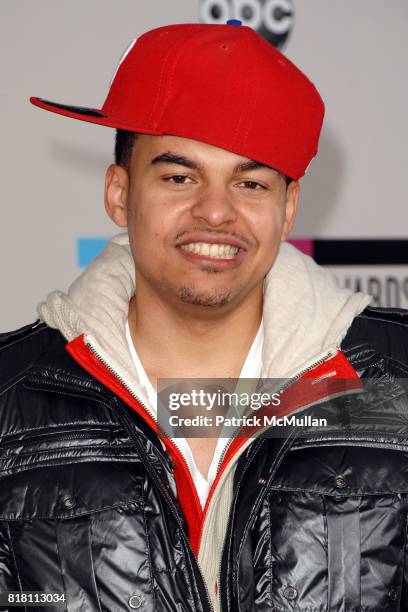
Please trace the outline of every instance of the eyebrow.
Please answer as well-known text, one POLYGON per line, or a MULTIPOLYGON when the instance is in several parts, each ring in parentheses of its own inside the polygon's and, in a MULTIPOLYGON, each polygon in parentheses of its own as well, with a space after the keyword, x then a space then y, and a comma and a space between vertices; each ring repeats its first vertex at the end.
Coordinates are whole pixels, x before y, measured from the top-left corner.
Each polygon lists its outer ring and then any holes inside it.
MULTIPOLYGON (((191 169, 198 170, 202 169, 201 165, 186 157, 169 151, 159 155, 152 159, 151 163, 152 165, 165 164, 174 164, 183 166, 191 169)), ((271 167, 254 160, 247 160, 249 161, 242 162, 235 166, 234 173, 254 170, 262 168, 273 170, 271 167)))

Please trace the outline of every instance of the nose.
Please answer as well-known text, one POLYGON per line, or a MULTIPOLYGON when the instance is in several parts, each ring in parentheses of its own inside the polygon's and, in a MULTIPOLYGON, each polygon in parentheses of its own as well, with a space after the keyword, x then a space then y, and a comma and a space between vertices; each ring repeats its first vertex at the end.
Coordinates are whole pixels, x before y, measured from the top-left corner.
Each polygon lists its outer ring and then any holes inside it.
POLYGON ((198 221, 203 221, 208 224, 216 227, 217 226, 234 222, 237 218, 237 211, 233 203, 231 194, 229 194, 227 188, 217 185, 205 185, 197 194, 197 198, 191 209, 191 213, 193 218, 198 221))

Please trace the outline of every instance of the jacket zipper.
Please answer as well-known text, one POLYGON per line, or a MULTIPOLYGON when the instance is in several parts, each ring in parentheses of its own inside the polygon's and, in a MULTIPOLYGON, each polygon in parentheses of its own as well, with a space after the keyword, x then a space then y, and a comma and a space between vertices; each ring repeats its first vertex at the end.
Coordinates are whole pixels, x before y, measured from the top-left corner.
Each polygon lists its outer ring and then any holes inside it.
MULTIPOLYGON (((287 381, 287 383, 281 387, 280 393, 282 392, 308 372, 321 365, 330 358, 334 356, 340 348, 336 347, 336 351, 331 351, 312 364, 303 369, 287 381)), ((216 473, 218 473, 225 458, 227 451, 235 437, 231 437, 224 449, 219 460, 216 473)), ((219 593, 219 601, 221 601, 221 593, 222 583, 221 579, 222 561, 222 555, 218 567, 217 577, 218 575, 217 581, 219 585, 218 589, 219 593)), ((205 515, 203 518, 203 523, 200 535, 200 544, 201 542, 202 532, 204 527, 205 515)), ((260 445, 251 459, 251 463, 257 454, 261 445, 260 445)), ((229 516, 226 531, 227 535, 229 527, 231 517, 229 516)), ((239 487, 237 487, 236 495, 238 493, 239 487)), ((270 428, 265 428, 264 431, 266 431, 270 428)), ((236 432, 239 433, 240 429, 236 432)))
MULTIPOLYGON (((226 527, 223 553, 221 556, 218 568, 217 577, 218 588, 218 592, 217 596, 221 607, 221 592, 223 587, 222 574, 221 576, 222 570, 224 552, 227 551, 228 556, 229 554, 228 549, 224 549, 227 544, 227 536, 229 532, 232 519, 231 507, 226 527)), ((263 444, 261 440, 249 462, 242 473, 240 481, 237 487, 235 497, 237 496, 240 488, 241 482, 249 467, 249 466, 258 454, 263 444)))
MULTIPOLYGON (((172 513, 176 520, 183 538, 186 546, 194 558, 194 555, 184 528, 183 522, 168 492, 163 486, 154 469, 150 469, 149 460, 137 436, 133 430, 133 424, 131 420, 120 407, 119 403, 115 395, 115 401, 118 408, 118 416, 127 429, 130 436, 134 441, 139 451, 147 459, 145 466, 159 489, 167 500, 172 513)), ((153 415, 146 405, 145 405, 126 382, 99 353, 92 345, 91 342, 84 337, 85 344, 89 349, 97 358, 119 381, 137 402, 142 406, 154 422, 156 420, 153 415)), ((206 602, 211 612, 214 612, 211 602, 207 586, 203 576, 198 568, 199 572, 205 591, 206 602)), ((181 458, 187 469, 189 469, 185 460, 177 446, 174 444, 179 452, 181 458)))
POLYGON ((66 435, 62 433, 54 433, 50 432, 42 434, 39 434, 22 439, 6 439, 2 444, 3 447, 18 445, 22 443, 29 443, 33 442, 35 444, 44 441, 67 441, 79 439, 91 439, 101 437, 108 439, 110 438, 112 434, 110 430, 106 429, 106 430, 97 431, 79 432, 75 434, 73 433, 67 433, 66 435))
MULTIPOLYGON (((250 466, 253 462, 255 458, 259 453, 264 443, 264 439, 261 439, 259 444, 252 456, 249 460, 242 473, 236 490, 235 499, 237 498, 240 489, 245 475, 247 473, 250 466)), ((288 438, 276 456, 274 463, 274 468, 270 480, 272 480, 285 456, 289 449, 286 447, 291 446, 288 438)), ((221 596, 221 590, 224 583, 221 579, 222 559, 221 560, 219 575, 220 586, 219 593, 219 598, 220 604, 222 603, 221 596)), ((227 536, 231 526, 232 517, 232 513, 230 513, 226 534, 227 536)), ((256 499, 257 501, 264 495, 267 488, 265 488, 256 499)), ((233 586, 234 588, 234 576, 232 576, 233 586)), ((228 548, 225 550, 229 556, 228 548)), ((253 514, 253 508, 252 510, 250 514, 253 514)), ((235 571, 233 567, 231 571, 235 571)))

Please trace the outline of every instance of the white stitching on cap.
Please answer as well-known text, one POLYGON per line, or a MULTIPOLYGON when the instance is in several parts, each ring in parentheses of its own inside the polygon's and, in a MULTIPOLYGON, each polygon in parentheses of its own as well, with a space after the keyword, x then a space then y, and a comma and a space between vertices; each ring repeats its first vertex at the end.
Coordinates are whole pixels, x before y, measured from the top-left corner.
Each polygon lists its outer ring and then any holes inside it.
POLYGON ((136 42, 137 39, 135 37, 128 45, 122 55, 113 75, 113 76, 110 82, 110 86, 111 86, 115 78, 119 68, 121 64, 124 60, 133 47, 136 42))

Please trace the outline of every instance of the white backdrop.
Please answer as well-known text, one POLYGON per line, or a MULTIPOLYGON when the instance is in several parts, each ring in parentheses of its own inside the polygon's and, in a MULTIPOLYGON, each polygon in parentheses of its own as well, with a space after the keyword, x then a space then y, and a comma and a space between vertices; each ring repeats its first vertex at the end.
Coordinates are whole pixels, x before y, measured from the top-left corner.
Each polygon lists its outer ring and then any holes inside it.
MULTIPOLYGON (((196 22, 199 14, 199 0, 85 0, 81 2, 62 0, 0 0, 0 38, 2 65, 0 88, 1 134, 1 222, 0 267, 2 291, 0 329, 5 332, 36 319, 36 305, 53 289, 66 289, 79 272, 76 259, 77 237, 109 237, 117 231, 104 213, 102 195, 105 168, 112 160, 114 130, 61 117, 30 106, 28 99, 31 94, 64 103, 98 107, 103 103, 116 64, 129 41, 148 29, 169 23, 196 22)), ((408 3, 404 0, 295 0, 295 26, 283 51, 317 84, 327 108, 319 155, 303 182, 302 204, 294 236, 317 238, 406 238, 408 221, 406 194, 408 125, 406 118, 408 105, 407 54, 408 3)), ((407 268, 401 265, 396 271, 408 289, 407 268)))

